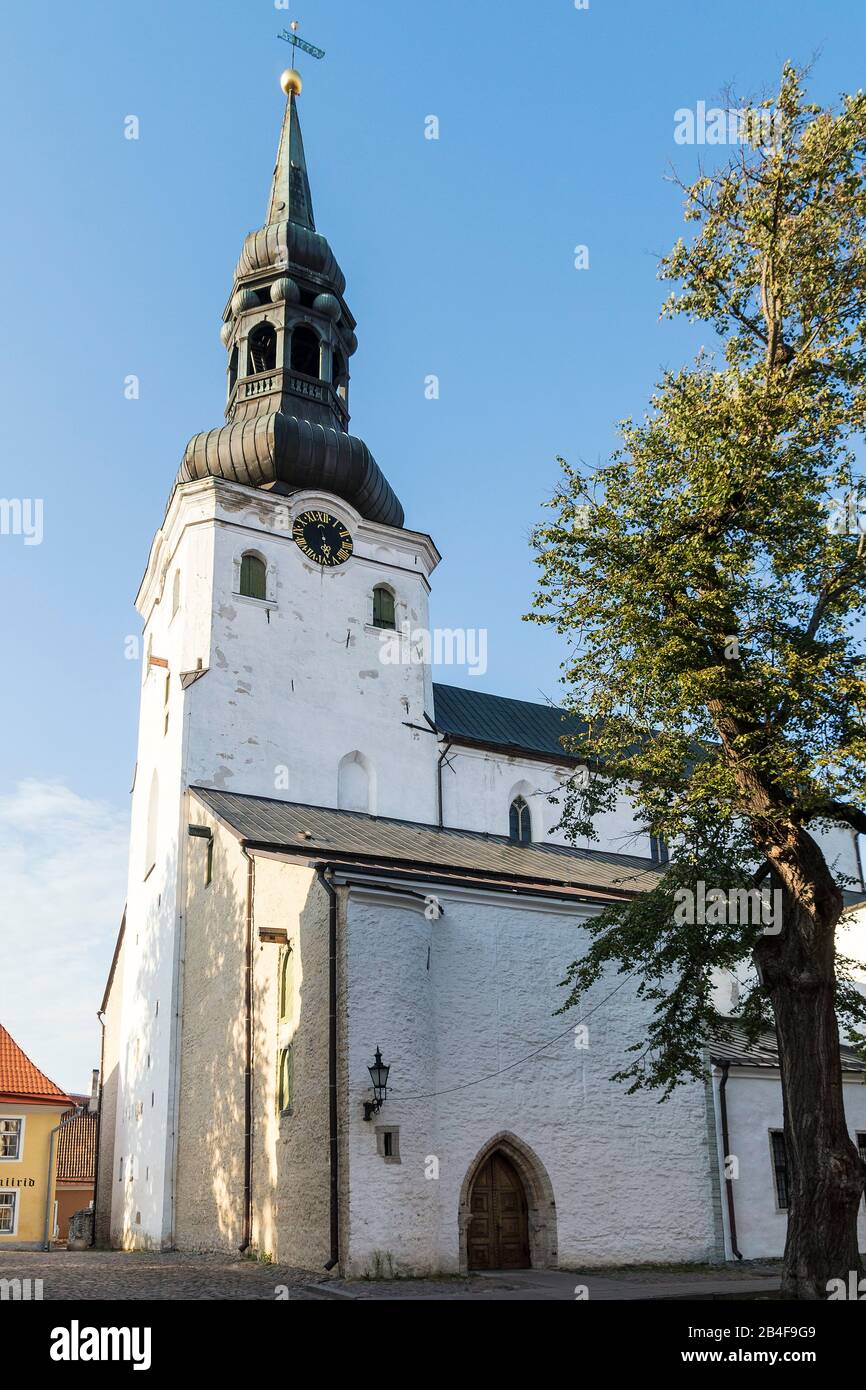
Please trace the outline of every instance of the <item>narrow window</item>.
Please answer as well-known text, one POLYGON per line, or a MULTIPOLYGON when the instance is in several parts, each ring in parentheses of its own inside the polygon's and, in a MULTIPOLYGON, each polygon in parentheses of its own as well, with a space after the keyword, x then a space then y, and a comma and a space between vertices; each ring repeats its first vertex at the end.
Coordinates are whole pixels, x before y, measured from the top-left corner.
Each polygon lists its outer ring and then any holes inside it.
POLYGON ((0 1160, 16 1161, 20 1159, 22 1119, 18 1118, 0 1119, 0 1160))
POLYGON ((659 865, 663 865, 669 863, 669 850, 667 845, 663 838, 651 835, 650 838, 650 850, 652 862, 659 865))
POLYGON ((257 325, 249 335, 248 343, 249 365, 247 374, 251 375, 268 371, 273 371, 276 365, 277 342, 275 328, 270 324, 266 322, 257 325))
POLYGON ((179 568, 174 574, 172 598, 172 617, 178 612, 180 605, 180 589, 181 577, 179 568))
POLYGON ((291 356, 291 369, 316 379, 320 379, 320 345, 318 337, 314 331, 307 325, 301 325, 294 330, 292 337, 291 356))
POLYGON ((213 837, 210 837, 207 842, 205 880, 205 886, 211 885, 213 877, 213 858, 214 844, 213 837))
POLYGON ((0 1192, 0 1233, 14 1233, 18 1192, 0 1192))
POLYGON ((774 1130, 770 1132, 772 1152, 772 1157, 778 1209, 787 1210, 789 1206, 789 1179, 787 1153, 783 1130, 774 1130))
POLYGON ((529 807, 523 797, 519 796, 511 803, 510 812, 510 838, 512 842, 519 844, 530 844, 532 839, 531 828, 531 823, 529 807))
POLYGON ((383 586, 377 586, 373 592, 373 625, 378 628, 392 630, 396 629, 395 606, 394 596, 390 590, 383 586))
POLYGON ((348 376, 344 357, 337 348, 333 355, 333 362, 332 383, 339 397, 345 402, 347 396, 347 390, 348 376))
MULTIPOLYGON (((859 1155, 861 1160, 866 1165, 866 1132, 857 1132, 856 1139, 859 1155)), ((866 1191, 864 1191, 864 1205, 866 1205, 866 1191)))
POLYGON ((279 1018, 282 1022, 290 1016, 294 989, 294 963, 292 947, 290 943, 281 953, 279 972, 278 1006, 279 1012, 279 1018))
POLYGON ((240 595, 256 599, 265 600, 266 596, 266 567, 264 561, 256 555, 249 553, 242 556, 240 576, 240 595))
POLYGON ((377 1153, 386 1163, 393 1164, 401 1163, 399 1144, 399 1126, 376 1126, 377 1153))
POLYGON ((294 1082, 293 1044, 290 1044, 282 1050, 279 1057, 278 1095, 278 1108, 281 1114, 292 1114, 294 1082))
POLYGON ((157 841, 159 798, 158 779, 155 771, 152 777, 149 798, 148 810, 144 877, 147 878, 155 865, 157 841))

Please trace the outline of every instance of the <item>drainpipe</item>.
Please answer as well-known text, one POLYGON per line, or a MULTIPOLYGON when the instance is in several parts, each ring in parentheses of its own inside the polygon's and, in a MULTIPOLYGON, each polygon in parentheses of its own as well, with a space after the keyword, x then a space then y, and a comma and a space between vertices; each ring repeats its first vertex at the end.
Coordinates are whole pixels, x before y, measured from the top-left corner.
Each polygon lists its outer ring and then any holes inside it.
POLYGON ((102 1121, 105 1031, 105 1017, 101 1008, 96 1014, 101 1027, 99 1085, 97 1105, 96 1142, 94 1173, 93 1219, 91 1229, 91 1248, 96 1244, 99 1194, 100 1155, 102 1121))
POLYGON ((247 882, 244 1005, 245 1025, 244 1104, 244 1179, 243 1202, 243 1233, 239 1251, 243 1254, 250 1248, 252 1227, 252 980, 253 958, 253 930, 255 874, 254 858, 243 846, 243 852, 248 861, 247 882))
POLYGON ((725 1179, 731 1246, 732 1252, 736 1259, 741 1261, 743 1257, 737 1245, 737 1235, 733 1180, 727 1171, 727 1160, 730 1155, 729 1130, 726 1097, 726 1090, 730 1065, 729 1061, 720 1062, 722 1070, 722 1077, 719 1087, 720 1108, 722 1127, 722 1136, 725 1165, 725 1179))
POLYGON ((452 740, 447 740, 444 744, 438 760, 437 769, 438 820, 439 829, 444 827, 443 792, 443 764, 449 753, 452 746, 452 740))
POLYGON ((315 870, 329 901, 329 926, 328 933, 329 955, 329 1015, 328 1038, 329 1102, 330 1223, 330 1257, 324 1268, 329 1271, 339 1264, 338 1108, 337 1079, 337 895, 331 880, 332 865, 319 865, 315 870))

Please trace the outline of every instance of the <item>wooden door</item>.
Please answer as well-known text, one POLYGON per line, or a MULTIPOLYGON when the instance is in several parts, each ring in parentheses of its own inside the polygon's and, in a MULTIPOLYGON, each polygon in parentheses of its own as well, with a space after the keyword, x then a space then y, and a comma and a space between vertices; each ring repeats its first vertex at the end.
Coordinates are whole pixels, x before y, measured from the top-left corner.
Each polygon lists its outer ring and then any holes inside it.
POLYGON ((530 1267, 527 1204, 522 1182, 515 1168, 501 1152, 495 1151, 487 1160, 475 1178, 470 1199, 470 1221, 468 1237, 468 1263, 470 1269, 518 1269, 530 1267))

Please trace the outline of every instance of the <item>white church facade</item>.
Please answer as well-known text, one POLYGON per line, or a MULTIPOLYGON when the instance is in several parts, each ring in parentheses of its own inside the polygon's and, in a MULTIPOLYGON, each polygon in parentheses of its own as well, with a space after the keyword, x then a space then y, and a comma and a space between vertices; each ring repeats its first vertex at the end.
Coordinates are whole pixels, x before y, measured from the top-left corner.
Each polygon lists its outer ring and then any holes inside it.
MULTIPOLYGON (((613 974, 596 985, 580 1011, 557 1016, 564 970, 586 945, 586 923, 606 905, 653 884, 664 851, 635 825, 627 802, 601 823, 593 847, 566 844, 551 795, 580 769, 563 751, 559 710, 435 683, 423 649, 407 660, 383 659, 388 632, 429 631, 431 584, 440 555, 428 534, 406 527, 401 505, 363 442, 348 434, 349 361, 358 343, 341 270, 315 222, 297 112, 299 78, 286 73, 287 103, 265 227, 246 238, 222 328, 229 363, 226 424, 190 441, 137 596, 145 647, 126 912, 104 1000, 103 1111, 97 1204, 98 1238, 123 1247, 261 1251, 286 1264, 363 1274, 719 1260, 781 1254, 785 1236, 786 1177, 781 1094, 773 1044, 708 1043, 706 1079, 681 1086, 666 1103, 610 1080, 645 1024, 635 982, 613 974), (374 1087, 377 1051, 388 1070, 386 1086, 374 1087)), ((842 1054, 850 1131, 866 1153, 866 1093, 861 1062, 842 1054)), ((863 882, 854 837, 843 829, 824 838, 840 873, 863 882)), ((719 981, 720 1007, 735 1005, 729 981, 719 981)))

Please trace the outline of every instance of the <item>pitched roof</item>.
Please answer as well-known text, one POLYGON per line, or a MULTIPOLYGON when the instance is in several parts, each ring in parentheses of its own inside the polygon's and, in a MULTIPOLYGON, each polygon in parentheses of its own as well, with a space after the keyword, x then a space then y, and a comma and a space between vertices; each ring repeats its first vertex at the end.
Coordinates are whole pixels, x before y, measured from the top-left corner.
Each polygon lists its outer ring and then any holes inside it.
POLYGON ((194 786, 191 791, 244 841, 260 848, 278 849, 328 861, 349 861, 404 869, 415 877, 439 874, 475 879, 490 886, 514 886, 514 881, 559 895, 622 899, 653 887, 659 872, 648 859, 546 844, 516 845, 505 837, 306 805, 194 786))
POLYGON ((0 1025, 0 1101, 7 1100, 46 1104, 57 1103, 69 1105, 70 1097, 38 1069, 2 1025, 0 1025))
POLYGON ((95 1112, 84 1111, 65 1120, 58 1136, 57 1163, 57 1181, 86 1181, 95 1179, 97 1116, 95 1112))
POLYGON ((556 706, 502 697, 464 688, 434 683, 434 721, 440 732, 458 741, 529 752, 559 761, 568 761, 570 756, 563 748, 561 740, 564 735, 578 735, 586 729, 582 722, 556 706))
MULTIPOLYGON (((710 1043, 710 1058, 715 1063, 727 1062, 736 1067, 779 1069, 778 1045, 775 1033, 771 1031, 764 1033, 754 1042, 749 1041, 743 1028, 733 1019, 727 1022, 726 1037, 719 1036, 710 1043)), ((863 1074, 866 1070, 866 1060, 850 1047, 841 1046, 840 1054, 843 1072, 863 1074)))

